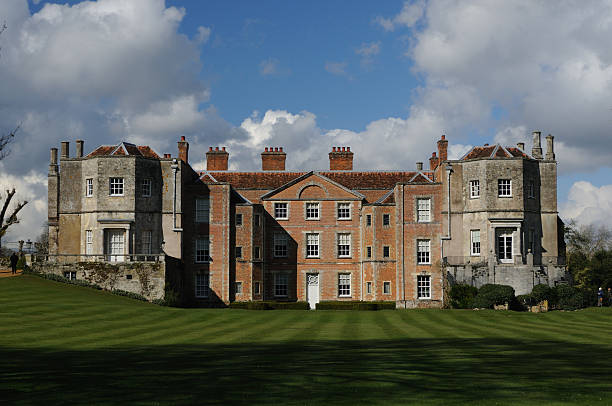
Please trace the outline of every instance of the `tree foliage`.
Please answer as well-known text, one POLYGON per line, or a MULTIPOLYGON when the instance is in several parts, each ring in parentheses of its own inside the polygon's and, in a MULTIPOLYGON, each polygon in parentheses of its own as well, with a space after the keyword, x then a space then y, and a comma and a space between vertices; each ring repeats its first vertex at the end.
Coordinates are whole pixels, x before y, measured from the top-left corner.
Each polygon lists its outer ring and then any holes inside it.
POLYGON ((590 291, 596 291, 600 286, 607 290, 607 287, 612 287, 612 229, 602 225, 597 226, 593 225, 578 225, 571 221, 566 230, 566 235, 568 264, 568 268, 573 278, 576 287, 590 291))

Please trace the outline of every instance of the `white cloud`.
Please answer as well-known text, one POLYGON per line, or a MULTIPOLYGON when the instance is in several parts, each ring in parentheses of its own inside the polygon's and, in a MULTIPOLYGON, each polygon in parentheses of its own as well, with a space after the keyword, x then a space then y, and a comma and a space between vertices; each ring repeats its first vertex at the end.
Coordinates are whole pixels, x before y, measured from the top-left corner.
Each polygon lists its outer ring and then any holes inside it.
POLYGON ((347 75, 346 69, 347 63, 345 62, 329 62, 329 61, 325 63, 325 70, 330 73, 336 75, 347 75))
POLYGON ((393 31, 398 27, 402 26, 407 27, 413 27, 424 15, 426 7, 424 0, 418 0, 414 1, 405 1, 402 9, 399 14, 391 18, 383 18, 382 16, 378 16, 375 20, 375 22, 382 26, 387 31, 393 31))
POLYGON ((376 42, 366 43, 364 43, 357 49, 356 49, 355 53, 362 56, 367 58, 376 55, 380 52, 380 41, 376 42))
POLYGON ((211 32, 211 28, 203 26, 199 26, 198 28, 198 32, 196 36, 196 42, 202 44, 203 44, 207 43, 210 37, 211 32))
POLYGON ((580 224, 591 224, 612 226, 612 219, 610 215, 612 212, 612 185, 605 185, 598 188, 586 180, 573 183, 568 196, 568 201, 560 207, 560 215, 567 220, 573 219, 580 224))
POLYGON ((260 64, 260 74, 265 76, 268 75, 273 75, 277 73, 278 73, 278 63, 279 63, 278 59, 274 58, 269 58, 265 60, 263 60, 260 64))

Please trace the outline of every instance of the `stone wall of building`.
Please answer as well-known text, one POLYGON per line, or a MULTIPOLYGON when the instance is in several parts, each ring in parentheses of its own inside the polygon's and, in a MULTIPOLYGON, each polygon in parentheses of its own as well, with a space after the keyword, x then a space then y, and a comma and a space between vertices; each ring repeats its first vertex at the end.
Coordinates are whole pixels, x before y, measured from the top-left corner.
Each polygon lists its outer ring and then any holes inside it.
POLYGON ((45 261, 45 262, 32 262, 32 269, 37 272, 53 274, 68 277, 70 272, 76 272, 76 279, 83 280, 100 286, 106 290, 113 290, 117 289, 139 294, 150 300, 161 299, 165 298, 166 276, 166 265, 164 261, 156 262, 109 263, 105 262, 82 262, 62 263, 45 261))

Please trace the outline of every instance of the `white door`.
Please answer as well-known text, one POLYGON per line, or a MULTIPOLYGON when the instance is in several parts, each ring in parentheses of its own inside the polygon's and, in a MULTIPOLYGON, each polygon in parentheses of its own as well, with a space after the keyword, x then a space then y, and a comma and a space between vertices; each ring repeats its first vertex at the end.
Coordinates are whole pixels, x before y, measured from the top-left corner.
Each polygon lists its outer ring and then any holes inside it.
POLYGON ((119 229, 107 229, 106 232, 106 248, 107 260, 111 262, 123 262, 124 258, 123 254, 125 253, 124 248, 124 242, 125 230, 119 229))
POLYGON ((316 305, 319 301, 319 274, 307 274, 307 297, 310 308, 312 310, 316 309, 316 305))
POLYGON ((498 257, 501 263, 512 263, 513 233, 513 229, 499 229, 497 237, 497 245, 498 257))

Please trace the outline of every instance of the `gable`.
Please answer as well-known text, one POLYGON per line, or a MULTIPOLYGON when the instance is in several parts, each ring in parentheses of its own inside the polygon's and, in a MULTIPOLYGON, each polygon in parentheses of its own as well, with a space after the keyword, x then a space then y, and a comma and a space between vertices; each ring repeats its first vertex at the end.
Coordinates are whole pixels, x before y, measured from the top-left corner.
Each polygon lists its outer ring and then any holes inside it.
POLYGON ((335 182, 317 173, 309 173, 263 196, 261 200, 362 200, 363 196, 358 193, 354 192, 335 182))

